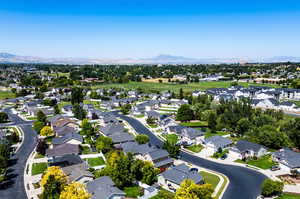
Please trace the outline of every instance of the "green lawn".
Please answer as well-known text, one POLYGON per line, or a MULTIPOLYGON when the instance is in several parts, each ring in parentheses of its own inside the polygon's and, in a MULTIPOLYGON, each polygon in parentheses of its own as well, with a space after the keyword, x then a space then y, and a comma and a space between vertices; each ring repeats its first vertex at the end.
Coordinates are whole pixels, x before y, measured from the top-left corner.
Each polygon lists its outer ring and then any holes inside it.
POLYGON ((83 103, 86 104, 93 104, 96 109, 99 109, 101 104, 101 102, 89 100, 83 100, 83 103))
POLYGON ((149 127, 153 128, 157 128, 159 126, 156 124, 149 124, 148 123, 149 127))
POLYGON ((175 134, 163 134, 163 137, 167 140, 172 143, 177 143, 178 139, 178 136, 175 134))
POLYGON ((177 110, 175 109, 168 109, 160 108, 159 111, 168 112, 177 112, 177 110))
MULTIPOLYGON (((150 93, 154 91, 165 91, 169 90, 175 92, 179 92, 180 88, 181 88, 186 92, 190 92, 196 90, 204 90, 212 88, 226 88, 230 87, 232 82, 230 81, 217 81, 215 82, 205 82, 193 83, 185 84, 163 83, 141 82, 131 82, 123 84, 116 83, 110 84, 102 84, 94 86, 92 86, 93 89, 102 88, 116 88, 133 89, 142 88, 145 92, 149 92, 150 93)), ((239 85, 245 86, 247 87, 251 85, 258 86, 280 87, 280 86, 273 84, 264 84, 248 83, 240 82, 239 85)))
POLYGON ((36 175, 41 174, 47 169, 48 165, 47 163, 33 163, 32 168, 32 175, 36 175))
POLYGON ((252 159, 244 161, 240 160, 236 160, 235 162, 251 165, 262 169, 270 169, 271 167, 276 165, 276 163, 272 161, 271 157, 270 155, 266 155, 256 160, 252 159))
POLYGON ((64 107, 62 106, 69 105, 72 103, 68 101, 62 101, 58 103, 59 110, 60 110, 64 107))
POLYGON ((88 158, 87 161, 88 163, 91 167, 103 165, 105 164, 105 162, 102 157, 98 157, 96 158, 88 158))
POLYGON ((151 199, 173 199, 175 194, 171 192, 164 189, 160 189, 162 190, 159 190, 158 194, 150 198, 151 199))
POLYGON ((201 171, 200 173, 203 178, 205 182, 205 183, 213 185, 212 186, 214 190, 218 184, 220 180, 218 176, 211 173, 209 173, 205 171, 201 171))
POLYGON ((16 97, 15 96, 15 94, 10 91, 0 91, 0 100, 3 99, 7 99, 16 97))
POLYGON ((136 118, 142 118, 146 115, 141 114, 139 115, 135 115, 136 118))
POLYGON ((180 125, 188 127, 206 127, 208 125, 206 121, 199 121, 197 122, 181 122, 180 125))
POLYGON ((137 198, 137 197, 142 195, 142 191, 140 187, 138 186, 133 186, 131 187, 125 187, 123 191, 126 193, 126 197, 137 198))
POLYGON ((37 117, 35 116, 30 116, 25 118, 28 120, 37 120, 37 117))
POLYGON ((212 133, 209 129, 206 133, 205 131, 205 138, 211 137, 214 136, 218 136, 216 135, 221 136, 222 136, 230 134, 230 132, 216 131, 216 133, 212 133))
POLYGON ((300 199, 300 195, 294 194, 283 193, 282 195, 274 199, 300 199))
POLYGON ((36 154, 34 158, 35 159, 44 158, 45 156, 41 154, 37 153, 36 154))
POLYGON ((186 149, 187 149, 193 152, 198 153, 204 148, 201 144, 197 145, 194 145, 186 147, 186 149))

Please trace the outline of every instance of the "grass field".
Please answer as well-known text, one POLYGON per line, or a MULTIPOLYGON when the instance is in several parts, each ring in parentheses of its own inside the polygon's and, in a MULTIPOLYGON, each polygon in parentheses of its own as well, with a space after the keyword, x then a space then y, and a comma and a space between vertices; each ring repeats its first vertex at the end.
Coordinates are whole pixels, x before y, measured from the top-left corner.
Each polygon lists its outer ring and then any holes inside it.
MULTIPOLYGON (((181 88, 186 92, 191 92, 195 90, 204 90, 212 88, 226 88, 230 87, 232 82, 230 81, 218 81, 214 82, 202 82, 196 83, 182 84, 164 83, 142 82, 131 82, 123 84, 117 84, 119 83, 111 84, 104 84, 93 86, 91 87, 95 89, 98 88, 116 88, 133 89, 142 88, 145 92, 160 91, 165 91, 169 90, 175 92, 179 92, 180 88, 181 88)), ((239 85, 247 87, 251 85, 258 86, 260 86, 279 87, 278 85, 272 84, 262 84, 250 83, 240 82, 239 85)))
POLYGON ((218 184, 220 180, 218 176, 211 173, 205 172, 206 171, 201 171, 200 173, 201 175, 204 179, 205 183, 210 184, 211 184, 214 189, 215 189, 218 184))
POLYGON ((271 167, 276 165, 276 163, 272 161, 271 157, 269 156, 271 155, 266 155, 256 160, 247 160, 246 162, 241 160, 236 160, 235 162, 251 165, 262 169, 270 169, 271 167))
POLYGON ((178 136, 175 134, 164 134, 163 137, 171 143, 172 143, 176 144, 178 140, 178 136))
POLYGON ((105 160, 104 162, 103 158, 99 157, 95 158, 91 158, 87 159, 88 164, 92 167, 97 166, 104 165, 105 164, 105 160))
POLYGON ((0 91, 0 100, 3 99, 7 99, 16 97, 15 96, 15 94, 9 91, 0 91))
POLYGON ((198 153, 204 148, 201 144, 197 145, 192 145, 185 148, 193 152, 198 153))
POLYGON ((188 127, 205 127, 209 124, 205 121, 199 121, 197 122, 181 122, 180 125, 188 127))
POLYGON ((285 193, 280 196, 274 199, 300 199, 300 195, 292 194, 285 193))
POLYGON ((32 166, 32 175, 36 175, 41 174, 47 169, 48 164, 46 163, 34 163, 32 166))
POLYGON ((230 132, 217 131, 214 133, 212 133, 209 129, 206 133, 205 131, 205 138, 211 137, 214 136, 218 136, 216 135, 221 136, 222 136, 230 134, 230 132))

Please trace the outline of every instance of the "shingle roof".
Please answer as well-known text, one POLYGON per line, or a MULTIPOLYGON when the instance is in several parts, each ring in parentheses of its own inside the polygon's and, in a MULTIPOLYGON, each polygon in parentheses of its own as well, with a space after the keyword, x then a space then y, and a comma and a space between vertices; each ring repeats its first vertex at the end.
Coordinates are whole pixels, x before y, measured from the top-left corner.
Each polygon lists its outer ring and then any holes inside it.
POLYGON ((160 149, 159 149, 149 152, 149 154, 152 160, 154 160, 169 156, 169 154, 166 150, 160 149))
POLYGON ((98 178, 88 183, 87 184, 87 189, 92 195, 91 199, 111 199, 113 195, 114 196, 125 196, 125 193, 116 187, 114 183, 111 179, 111 178, 107 176, 103 176, 103 177, 98 178))
POLYGON ((69 133, 63 136, 64 137, 54 138, 52 140, 52 144, 57 145, 66 143, 71 140, 74 139, 82 143, 83 141, 83 137, 77 133, 69 133))
POLYGON ((196 138, 204 135, 204 132, 200 130, 192 128, 187 128, 183 129, 183 132, 187 134, 186 135, 191 139, 195 139, 196 138))
POLYGON ((93 174, 91 172, 87 171, 88 167, 85 162, 80 164, 77 164, 65 167, 62 168, 63 171, 67 176, 70 182, 76 181, 85 176, 92 178, 93 178, 93 174))
POLYGON ((278 159, 279 159, 281 163, 285 164, 289 167, 293 169, 294 168, 300 168, 300 153, 295 152, 287 148, 286 148, 272 154, 278 159))
POLYGON ((236 145, 236 147, 240 152, 251 151, 257 152, 261 149, 266 147, 263 147, 265 146, 255 143, 244 140, 239 140, 236 145))
POLYGON ((47 156, 51 157, 54 156, 61 156, 69 154, 78 154, 79 152, 79 147, 78 145, 68 144, 62 144, 60 145, 54 145, 52 149, 47 149, 46 152, 47 156))
POLYGON ((103 134, 109 136, 107 135, 111 135, 117 133, 124 132, 124 126, 120 124, 110 124, 108 125, 104 126, 106 127, 101 127, 100 130, 103 134))
POLYGON ((213 144, 216 148, 221 148, 219 147, 223 148, 233 143, 230 139, 222 137, 223 136, 211 136, 213 137, 206 138, 205 141, 207 143, 213 144))
POLYGON ((115 133, 108 136, 108 137, 112 138, 114 144, 115 143, 120 143, 134 141, 134 136, 130 134, 125 132, 120 132, 122 133, 115 133))
POLYGON ((66 126, 62 126, 64 127, 54 127, 54 131, 55 131, 57 136, 63 136, 70 133, 77 133, 78 131, 78 130, 72 127, 66 126))
POLYGON ((180 164, 180 165, 173 167, 160 174, 161 175, 166 179, 178 185, 180 185, 184 180, 189 179, 193 180, 196 184, 198 184, 202 182, 203 180, 202 176, 197 172, 195 171, 190 171, 189 167, 184 164, 180 164))
POLYGON ((83 162, 81 158, 77 155, 72 154, 68 154, 60 157, 56 157, 54 158, 52 164, 51 162, 51 166, 59 166, 63 167, 64 166, 68 166, 76 164, 79 164, 83 162))
POLYGON ((136 142, 127 142, 122 144, 121 145, 122 150, 123 148, 123 152, 127 153, 130 152, 134 154, 144 154, 142 155, 149 153, 151 151, 156 150, 156 148, 148 146, 150 145, 148 144, 139 144, 136 142))

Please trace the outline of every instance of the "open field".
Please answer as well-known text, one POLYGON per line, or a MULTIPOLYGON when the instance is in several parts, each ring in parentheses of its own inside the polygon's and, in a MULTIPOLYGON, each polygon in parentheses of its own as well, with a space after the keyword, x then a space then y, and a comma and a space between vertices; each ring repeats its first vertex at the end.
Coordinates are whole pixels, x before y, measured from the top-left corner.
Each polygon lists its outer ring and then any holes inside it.
MULTIPOLYGON (((179 92, 180 88, 181 88, 186 92, 191 92, 195 90, 204 90, 212 88, 226 88, 230 87, 232 82, 230 81, 217 81, 215 82, 202 82, 196 83, 182 84, 164 83, 142 82, 131 82, 123 84, 116 83, 114 84, 104 84, 92 86, 92 88, 96 89, 97 88, 114 88, 135 89, 140 88, 145 89, 143 90, 147 92, 156 91, 165 91, 169 90, 175 92, 179 92)), ((264 86, 275 87, 279 87, 278 85, 272 84, 260 84, 252 83, 240 82, 239 85, 247 87, 251 85, 256 86, 264 86)))
POLYGON ((16 97, 15 96, 15 94, 9 91, 0 91, 0 100, 3 99, 7 99, 16 97))

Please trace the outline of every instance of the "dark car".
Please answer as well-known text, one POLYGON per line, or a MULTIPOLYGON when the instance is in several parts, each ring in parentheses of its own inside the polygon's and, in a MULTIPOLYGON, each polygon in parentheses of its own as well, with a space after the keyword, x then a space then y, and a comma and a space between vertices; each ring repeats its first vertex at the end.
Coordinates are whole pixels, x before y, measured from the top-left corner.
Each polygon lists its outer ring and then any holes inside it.
POLYGON ((198 172, 198 168, 191 168, 190 171, 193 171, 198 172))
POLYGON ((281 169, 277 164, 276 166, 272 166, 271 169, 271 171, 276 171, 281 169))
POLYGON ((222 157, 221 155, 221 160, 225 160, 227 157, 227 155, 225 153, 222 157))

